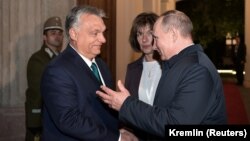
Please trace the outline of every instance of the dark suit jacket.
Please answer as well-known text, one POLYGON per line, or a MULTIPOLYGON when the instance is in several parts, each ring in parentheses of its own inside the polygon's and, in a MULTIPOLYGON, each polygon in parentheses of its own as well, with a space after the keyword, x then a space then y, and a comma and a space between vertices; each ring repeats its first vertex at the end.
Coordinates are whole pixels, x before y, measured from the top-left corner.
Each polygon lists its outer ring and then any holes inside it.
POLYGON ((174 124, 226 124, 227 120, 225 104, 222 81, 214 65, 204 53, 200 45, 194 45, 189 47, 188 47, 170 59, 163 62, 163 72, 156 93, 153 106, 148 105, 131 96, 126 99, 121 108, 119 113, 119 117, 122 122, 128 123, 147 132, 155 135, 163 139, 165 135, 165 125, 174 124))
POLYGON ((246 45, 242 42, 241 41, 238 47, 236 53, 235 50, 236 46, 233 46, 232 50, 233 52, 233 60, 236 65, 241 65, 242 63, 240 62, 246 62, 246 45))
POLYGON ((29 128, 37 128, 42 127, 41 118, 42 120, 42 115, 37 110, 42 108, 42 100, 40 92, 40 85, 42 74, 46 66, 51 60, 52 59, 49 55, 45 50, 47 48, 49 48, 45 45, 43 45, 40 50, 34 53, 30 58, 28 62, 27 69, 27 77, 28 87, 26 91, 26 100, 25 104, 26 120, 26 127, 29 128))
POLYGON ((126 73, 125 82, 125 87, 129 90, 130 94, 138 98, 138 91, 141 77, 143 68, 143 63, 142 65, 143 60, 143 56, 140 57, 140 58, 133 62, 129 64, 128 64, 126 73))
MULTIPOLYGON (((119 134, 117 117, 115 113, 97 97, 96 92, 100 86, 99 82, 85 62, 73 48, 69 46, 56 58, 50 62, 43 75, 41 86, 42 94, 44 102, 43 117, 43 124, 44 128, 42 138, 45 141, 83 141, 118 141, 119 134)), ((112 88, 112 82, 111 75, 107 66, 100 58, 96 58, 96 62, 100 70, 106 85, 112 88)))

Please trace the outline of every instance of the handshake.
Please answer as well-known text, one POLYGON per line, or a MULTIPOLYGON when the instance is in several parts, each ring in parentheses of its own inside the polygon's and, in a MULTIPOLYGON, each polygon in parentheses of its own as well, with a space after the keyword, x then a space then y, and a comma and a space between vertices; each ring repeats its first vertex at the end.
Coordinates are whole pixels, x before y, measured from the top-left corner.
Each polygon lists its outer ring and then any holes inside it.
POLYGON ((125 129, 120 129, 120 135, 121 133, 120 139, 121 137, 120 141, 139 141, 137 137, 133 134, 125 129))

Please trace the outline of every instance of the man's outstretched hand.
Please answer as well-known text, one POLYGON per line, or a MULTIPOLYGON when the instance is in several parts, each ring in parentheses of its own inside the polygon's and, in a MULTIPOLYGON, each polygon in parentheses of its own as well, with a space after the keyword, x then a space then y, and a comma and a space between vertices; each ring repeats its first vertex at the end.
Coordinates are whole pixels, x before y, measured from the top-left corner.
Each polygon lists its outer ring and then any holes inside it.
POLYGON ((130 96, 130 95, 129 91, 125 88, 121 81, 122 80, 118 80, 117 84, 119 91, 119 92, 114 91, 111 89, 107 87, 102 85, 101 88, 103 91, 104 92, 100 91, 97 91, 96 94, 101 98, 103 102, 109 105, 109 107, 118 111, 119 111, 122 105, 128 96, 130 96))

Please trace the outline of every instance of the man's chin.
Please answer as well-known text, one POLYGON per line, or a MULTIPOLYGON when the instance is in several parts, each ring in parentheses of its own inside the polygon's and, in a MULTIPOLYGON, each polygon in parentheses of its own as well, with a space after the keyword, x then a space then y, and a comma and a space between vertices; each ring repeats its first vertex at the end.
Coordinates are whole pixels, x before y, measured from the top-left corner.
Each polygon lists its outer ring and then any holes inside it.
POLYGON ((97 51, 95 52, 96 56, 100 55, 101 54, 101 50, 99 51, 97 51))

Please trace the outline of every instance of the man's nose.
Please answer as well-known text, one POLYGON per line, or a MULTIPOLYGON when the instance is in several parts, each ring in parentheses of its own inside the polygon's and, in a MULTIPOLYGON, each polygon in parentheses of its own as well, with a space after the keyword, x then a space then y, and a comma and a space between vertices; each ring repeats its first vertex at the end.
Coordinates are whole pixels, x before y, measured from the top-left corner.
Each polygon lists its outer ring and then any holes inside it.
POLYGON ((106 41, 106 40, 103 34, 101 34, 98 39, 100 42, 105 43, 106 41))
POLYGON ((148 40, 148 38, 147 34, 142 34, 142 41, 144 41, 144 42, 148 40))

